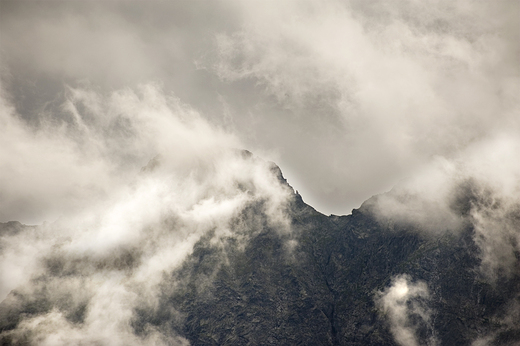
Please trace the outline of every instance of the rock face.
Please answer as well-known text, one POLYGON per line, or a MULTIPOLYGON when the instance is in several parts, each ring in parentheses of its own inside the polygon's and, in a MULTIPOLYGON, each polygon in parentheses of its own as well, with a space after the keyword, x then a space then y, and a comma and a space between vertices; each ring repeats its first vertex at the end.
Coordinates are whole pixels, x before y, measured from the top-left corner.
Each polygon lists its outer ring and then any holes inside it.
POLYGON ((519 302, 520 278, 518 269, 513 276, 490 283, 479 274, 479 251, 473 240, 471 227, 456 235, 448 234, 428 239, 409 229, 388 229, 379 224, 369 210, 361 209, 348 216, 324 216, 303 203, 299 196, 295 196, 291 210, 292 223, 296 233, 294 248, 288 249, 282 237, 273 229, 264 229, 242 250, 237 250, 231 242, 218 251, 203 240, 198 243, 190 259, 175 276, 185 278, 182 286, 164 298, 161 310, 154 313, 141 313, 140 325, 152 318, 158 325, 170 320, 166 311, 171 307, 182 313, 184 322, 182 333, 194 345, 239 345, 243 344, 304 345, 391 345, 396 344, 385 315, 375 304, 376 293, 389 286, 394 275, 405 273, 415 280, 423 280, 431 292, 427 304, 431 315, 427 325, 415 329, 418 344, 467 345, 486 335, 491 345, 517 345, 520 341, 520 324, 507 321, 508 308, 519 302), (214 263, 225 251, 228 263, 215 270, 214 263))
MULTIPOLYGON (((234 221, 250 234, 246 241, 232 235, 216 243, 210 232, 197 242, 192 253, 177 270, 164 276, 158 304, 142 305, 135 309, 131 325, 136 335, 146 333, 150 328, 183 336, 193 345, 398 345, 467 345, 480 341, 493 345, 520 345, 520 259, 517 253, 515 267, 509 275, 488 279, 480 273, 480 251, 474 239, 474 229, 469 225, 459 232, 427 235, 412 227, 379 222, 367 203, 349 216, 325 216, 304 203, 299 194, 294 194, 287 210, 291 232, 282 232, 268 223, 261 207, 253 205, 243 211, 234 221), (405 319, 400 319, 378 302, 395 277, 405 274, 410 283, 423 282, 429 294, 417 300, 402 300, 398 303, 408 314, 405 319), (399 338, 398 333, 404 330, 412 333, 411 339, 399 338)), ((43 302, 30 300, 0 314, 0 331, 5 335, 16 326, 22 315, 41 313, 52 309, 43 302)), ((1 224, 0 232, 18 232, 21 224, 1 224)), ((12 344, 12 339, 4 335, 2 344, 12 344)), ((80 315, 74 323, 83 323, 80 315)), ((280 172, 279 178, 285 184, 280 172)))

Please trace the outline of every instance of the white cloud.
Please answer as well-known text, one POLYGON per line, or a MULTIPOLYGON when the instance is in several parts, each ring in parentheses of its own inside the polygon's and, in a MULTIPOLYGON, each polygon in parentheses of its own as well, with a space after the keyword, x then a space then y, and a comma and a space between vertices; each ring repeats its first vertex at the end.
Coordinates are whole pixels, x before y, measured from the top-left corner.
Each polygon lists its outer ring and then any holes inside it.
MULTIPOLYGON (((425 325, 431 329, 430 322, 430 312, 425 303, 429 297, 428 288, 424 282, 420 282, 412 283, 410 277, 406 275, 400 275, 393 278, 391 286, 381 292, 378 292, 375 299, 376 303, 385 315, 390 326, 390 330, 395 340, 399 345, 406 346, 416 346, 420 345, 422 341, 418 339, 417 332, 417 328, 421 325, 425 325)), ((437 342, 433 335, 427 339, 427 345, 437 345, 437 342)))
POLYGON ((3 57, 9 89, 22 116, 38 122, 38 111, 52 103, 64 79, 72 86, 87 81, 108 91, 150 80, 158 80, 195 108, 201 110, 211 123, 230 126, 249 148, 279 153, 279 163, 293 184, 312 205, 327 213, 345 214, 372 195, 387 189, 435 156, 451 156, 492 133, 518 127, 519 70, 517 60, 519 49, 518 2, 505 0, 491 2, 394 0, 390 1, 246 1, 224 0, 203 4, 188 2, 103 2, 97 1, 64 3, 12 2, 3 0, 1 19, 3 57))
POLYGON ((377 197, 369 203, 382 222, 388 221, 413 226, 430 234, 441 234, 447 231, 455 232, 469 225, 474 228, 474 239, 480 250, 482 272, 491 280, 503 275, 507 277, 515 271, 517 260, 516 255, 520 250, 520 233, 518 229, 518 214, 520 210, 520 163, 512 158, 520 156, 520 139, 515 133, 510 134, 500 134, 472 145, 458 156, 450 160, 440 157, 432 164, 388 193, 377 197))
MULTIPOLYGON (((12 111, 2 116, 11 136, 3 149, 5 165, 21 171, 28 166, 43 178, 29 181, 26 175, 2 176, 11 184, 5 184, 2 203, 6 206, 30 193, 35 196, 33 208, 48 216, 57 211, 64 213, 57 221, 14 234, 3 234, 0 239, 0 293, 6 313, 32 300, 49 305, 52 309, 24 317, 14 330, 4 332, 3 336, 40 344, 79 344, 83 342, 120 345, 155 344, 186 344, 186 340, 151 325, 145 327, 143 334, 136 335, 132 327, 135 308, 156 306, 163 275, 179 267, 201 237, 210 233, 215 246, 229 238, 234 238, 242 245, 258 230, 245 227, 236 222, 245 208, 255 207, 259 216, 265 214, 266 222, 283 233, 290 230, 285 214, 285 205, 292 190, 280 182, 272 164, 233 148, 241 145, 234 137, 212 127, 195 112, 175 99, 165 97, 156 87, 148 85, 136 92, 129 90, 116 91, 107 97, 86 90, 72 89, 63 109, 73 118, 70 122, 40 128, 35 135, 12 111), (139 172, 139 164, 158 153, 143 171, 139 172), (91 197, 87 192, 92 186, 103 194, 91 197), (81 323, 71 322, 71 316, 83 314, 81 323), (21 157, 7 161, 15 148, 21 157), (33 155, 43 155, 53 161, 39 160, 33 155), (17 295, 6 296, 13 289, 17 289, 17 295), (55 175, 55 164, 59 163, 59 175, 55 175), (89 185, 78 183, 84 176, 89 185), (66 205, 75 199, 79 201, 76 205, 66 205)), ((21 210, 32 216, 32 210, 21 210)))
POLYGON ((33 129, 22 120, 4 98, 0 117, 6 135, 2 136, 0 154, 2 205, 1 219, 14 219, 28 223, 36 223, 44 219, 51 221, 61 214, 80 209, 92 201, 96 201, 126 185, 147 161, 159 153, 164 153, 173 159, 166 162, 172 168, 191 170, 206 156, 211 156, 228 147, 240 147, 236 138, 210 126, 200 115, 177 99, 163 96, 157 87, 149 85, 140 86, 138 93, 127 89, 115 92, 108 98, 103 98, 91 91, 70 88, 62 107, 63 117, 61 121, 42 117, 43 126, 33 129))
POLYGON ((514 33, 519 21, 511 19, 509 12, 518 7, 516 3, 504 1, 493 4, 444 1, 426 2, 400 1, 369 3, 357 1, 308 1, 278 3, 250 2, 242 5, 244 24, 241 31, 217 35, 216 40, 219 56, 208 63, 224 81, 251 80, 259 84, 285 108, 296 114, 300 123, 317 123, 311 129, 302 130, 308 137, 299 143, 299 149, 314 157, 311 164, 295 163, 302 171, 315 173, 312 180, 305 174, 311 199, 318 208, 326 204, 324 195, 338 207, 346 200, 362 195, 364 200, 376 191, 389 186, 430 160, 432 155, 450 156, 493 133, 513 126, 518 129, 520 73, 512 58, 519 49, 514 33))

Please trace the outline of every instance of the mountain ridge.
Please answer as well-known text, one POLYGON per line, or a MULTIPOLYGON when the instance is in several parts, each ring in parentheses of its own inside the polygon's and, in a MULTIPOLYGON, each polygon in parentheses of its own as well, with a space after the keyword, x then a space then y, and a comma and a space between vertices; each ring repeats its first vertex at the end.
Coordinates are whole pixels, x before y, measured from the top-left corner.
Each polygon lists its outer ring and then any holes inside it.
MULTIPOLYGON (((429 233, 413 225, 382 219, 372 207, 379 197, 373 197, 349 215, 324 215, 305 203, 300 195, 291 188, 277 165, 269 163, 270 171, 282 185, 286 185, 292 191, 284 212, 290 223, 290 231, 283 230, 281 225, 270 220, 263 198, 255 199, 230 219, 229 227, 233 233, 216 237, 216 228, 205 233, 194 244, 192 250, 179 267, 163 275, 158 287, 157 301, 142 301, 134 308, 129 322, 133 335, 144 340, 154 333, 173 337, 180 336, 180 344, 188 342, 192 345, 253 345, 260 344, 343 345, 472 345, 485 342, 490 345, 516 345, 520 343, 520 326, 514 323, 520 304, 520 280, 519 257, 510 275, 489 279, 480 270, 481 260, 473 226, 469 222, 456 232, 429 233), (405 293, 392 300, 393 295, 405 293)), ((3 345, 16 344, 34 344, 30 331, 20 336, 14 332, 28 316, 40 316, 58 309, 65 312, 67 320, 77 327, 85 324, 89 308, 88 297, 82 302, 62 303, 46 291, 54 287, 40 278, 41 293, 35 294, 16 288, 0 305, 0 339, 3 345)), ((140 253, 122 249, 111 262, 96 262, 103 270, 132 271, 141 263, 140 253)), ((66 259, 46 258, 47 274, 51 279, 84 274, 83 264, 70 264, 66 259)), ((22 233, 25 226, 16 223, 0 224, 0 236, 11 235, 12 229, 22 233)), ((166 229, 175 227, 175 220, 165 224, 166 229)), ((243 155, 242 160, 253 160, 251 153, 243 155)))

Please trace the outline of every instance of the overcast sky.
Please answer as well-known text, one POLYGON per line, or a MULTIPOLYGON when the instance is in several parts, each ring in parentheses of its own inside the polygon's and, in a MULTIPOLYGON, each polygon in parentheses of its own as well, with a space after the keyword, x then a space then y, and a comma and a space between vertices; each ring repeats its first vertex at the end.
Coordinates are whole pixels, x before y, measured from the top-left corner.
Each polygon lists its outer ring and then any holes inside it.
POLYGON ((80 208, 83 201, 98 198, 119 183, 123 184, 156 154, 184 152, 184 141, 206 141, 208 132, 223 146, 241 146, 266 159, 276 161, 292 185, 308 203, 323 213, 347 214, 372 195, 383 192, 440 159, 452 160, 479 150, 489 152, 485 143, 496 143, 493 138, 507 138, 501 160, 518 162, 520 73, 520 4, 517 0, 483 1, 457 0, 383 0, 187 1, 0 1, 0 221, 18 220, 29 223, 50 221, 72 208, 80 208), (168 119, 141 117, 129 127, 114 120, 115 114, 135 111, 138 98, 149 106, 155 98, 172 99, 186 117, 201 118, 188 140, 168 119), (159 135, 135 133, 167 124, 170 132, 159 135), (66 125, 75 122, 78 127, 73 131, 66 125))

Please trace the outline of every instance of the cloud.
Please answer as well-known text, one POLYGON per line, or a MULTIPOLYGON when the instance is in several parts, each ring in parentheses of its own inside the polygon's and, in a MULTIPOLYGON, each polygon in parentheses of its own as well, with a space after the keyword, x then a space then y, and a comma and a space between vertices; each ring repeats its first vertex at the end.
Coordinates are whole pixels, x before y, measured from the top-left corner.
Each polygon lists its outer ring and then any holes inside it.
POLYGON ((13 219, 25 222, 52 221, 56 217, 81 208, 92 201, 96 201, 128 184, 142 166, 152 157, 163 152, 173 158, 171 165, 190 170, 200 157, 230 147, 239 147, 237 139, 221 130, 215 130, 193 110, 173 97, 165 97, 155 85, 142 85, 137 93, 128 89, 115 92, 106 99, 90 90, 69 88, 61 106, 52 110, 62 114, 62 119, 56 119, 53 114, 41 115, 41 126, 35 129, 20 119, 14 108, 3 99, 1 118, 5 134, 1 140, 0 156, 2 203, 1 219, 13 219))
POLYGON ((221 0, 205 4, 190 1, 133 3, 123 2, 21 2, 4 0, 0 11, 2 58, 6 86, 20 115, 37 123, 41 113, 62 91, 63 81, 76 87, 87 81, 104 90, 115 90, 156 79, 212 122, 233 130, 249 148, 278 153, 278 162, 292 183, 313 206, 327 213, 345 214, 372 195, 387 189, 431 160, 432 156, 451 156, 492 133, 518 127, 519 70, 517 60, 519 50, 518 3, 514 1, 472 2, 466 0, 417 2, 408 0, 366 1, 315 0, 274 2, 221 0))
MULTIPOLYGON (((305 141, 299 141, 300 149, 313 154, 313 163, 305 167, 308 196, 317 207, 333 208, 362 195, 368 197, 372 189, 385 189, 429 161, 433 155, 449 156, 484 138, 490 133, 512 126, 518 129, 518 109, 519 71, 514 59, 519 50, 517 35, 518 22, 509 15, 519 5, 508 0, 494 4, 442 1, 429 2, 399 1, 369 3, 358 1, 307 1, 276 3, 249 2, 241 7, 244 18, 242 30, 216 35, 217 57, 205 63, 227 82, 252 80, 283 107, 298 115, 299 123, 315 124, 311 129, 300 126, 300 131, 309 134, 305 141), (323 165, 315 164, 322 157, 323 165)), ((303 163, 294 163, 303 170, 303 163)))
POLYGON ((14 329, 2 332, 3 340, 36 344, 69 345, 84 342, 120 345, 156 344, 187 344, 185 340, 170 330, 146 324, 138 334, 134 327, 137 308, 156 308, 164 275, 179 267, 201 237, 209 237, 214 247, 232 238, 242 247, 257 230, 238 223, 244 210, 254 208, 256 216, 283 234, 290 231, 284 209, 292 190, 281 182, 274 165, 235 148, 241 144, 235 137, 211 126, 189 107, 175 98, 165 96, 155 85, 144 85, 136 91, 124 89, 105 96, 86 89, 70 89, 61 107, 69 119, 56 124, 50 123, 34 131, 18 118, 14 110, 4 103, 9 112, 2 114, 10 136, 2 148, 4 167, 12 167, 13 174, 4 176, 2 203, 7 206, 31 194, 32 208, 17 211, 28 217, 38 210, 47 217, 57 212, 63 213, 58 220, 17 232, 2 234, 0 238, 0 294, 3 299, 0 320, 6 323, 14 316, 20 318, 14 329))
POLYGON ((494 280, 500 276, 508 277, 516 271, 517 255, 520 251, 520 235, 518 228, 520 205, 520 164, 511 158, 520 156, 520 138, 514 133, 497 135, 492 138, 475 143, 457 157, 450 160, 440 157, 421 172, 403 182, 388 193, 378 196, 366 203, 381 221, 410 226, 428 235, 441 234, 447 231, 456 232, 469 226, 473 228, 474 240, 480 249, 481 271, 488 278, 494 280))
MULTIPOLYGON (((431 328, 430 321, 430 317, 431 313, 427 307, 426 303, 429 296, 428 288, 424 282, 411 283, 411 278, 407 275, 398 275, 392 279, 392 285, 383 291, 378 292, 375 299, 376 303, 385 315, 390 326, 390 330, 395 340, 399 345, 406 346, 416 346, 422 344, 423 340, 419 340, 417 333, 420 328, 427 328, 429 333, 431 328)), ((438 345, 434 336, 429 336, 426 341, 426 345, 438 345)))
MULTIPOLYGON (((405 177, 412 177, 379 201, 379 215, 439 233, 469 223, 475 228, 475 240, 482 252, 482 272, 508 275, 518 250, 518 186, 520 69, 517 62, 520 45, 517 1, 474 2, 465 0, 449 1, 292 1, 276 2, 227 0, 201 4, 189 1, 163 2, 0 2, 1 57, 0 118, 0 221, 49 222, 16 235, 3 236, 0 262, 3 296, 15 287, 28 285, 27 298, 40 291, 34 279, 52 271, 72 273, 71 289, 82 286, 79 273, 91 280, 67 308, 50 309, 19 325, 18 336, 29 323, 63 327, 71 333, 62 340, 74 341, 73 333, 88 333, 70 322, 85 300, 99 305, 109 301, 110 292, 121 292, 121 301, 113 300, 123 314, 109 332, 126 334, 130 343, 140 342, 126 328, 134 296, 144 282, 156 283, 151 276, 177 266, 202 234, 218 229, 217 236, 248 237, 226 226, 240 209, 257 202, 274 222, 285 224, 282 206, 288 193, 276 183, 267 163, 229 153, 229 148, 253 147, 255 152, 275 153, 291 182, 312 205, 325 212, 344 214, 373 194, 383 192, 405 177), (106 296, 96 295, 106 272, 121 274, 106 296), (164 94, 157 85, 139 83, 154 79, 169 93, 164 94), (165 244, 150 243, 147 231, 165 244), (156 156, 143 173, 138 171, 156 156)), ((67 287, 60 275, 52 276, 48 284, 67 287)), ((154 338, 163 332, 150 330, 146 337, 154 338)))

